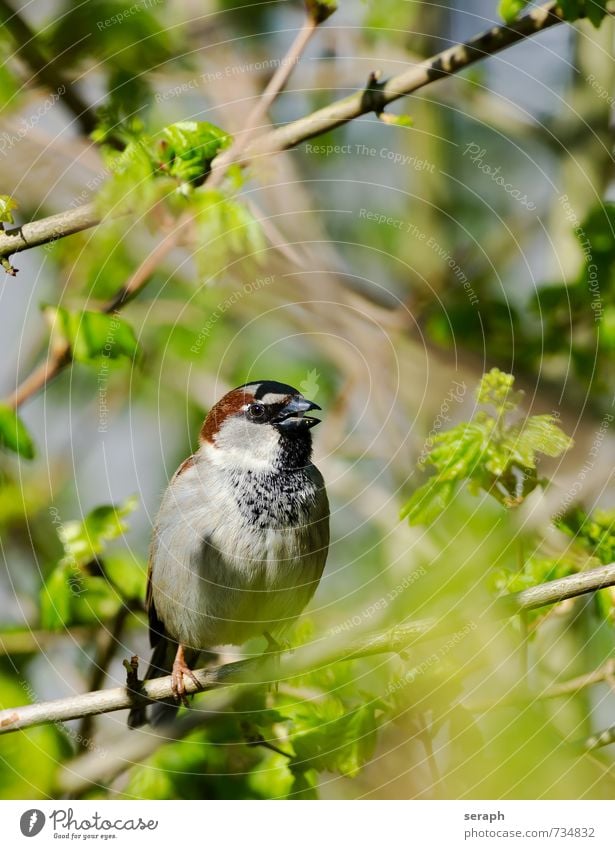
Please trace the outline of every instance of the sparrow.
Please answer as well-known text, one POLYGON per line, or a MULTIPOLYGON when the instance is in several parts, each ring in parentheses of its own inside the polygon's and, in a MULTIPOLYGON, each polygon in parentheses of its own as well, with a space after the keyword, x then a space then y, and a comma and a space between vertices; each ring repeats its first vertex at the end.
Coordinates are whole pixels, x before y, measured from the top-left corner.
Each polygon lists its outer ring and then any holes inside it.
MULTIPOLYGON (((270 380, 253 381, 232 390, 212 407, 200 431, 198 450, 178 467, 164 494, 154 527, 149 560, 146 602, 152 658, 144 679, 172 675, 173 698, 152 705, 150 723, 156 726, 171 720, 186 698, 184 675, 196 681, 193 671, 202 652, 224 645, 240 645, 252 637, 264 636, 273 648, 311 600, 322 575, 329 548, 329 504, 322 475, 311 460, 312 448, 311 430, 320 420, 304 414, 321 408, 290 385, 270 380)), ((148 721, 144 705, 131 709, 127 725, 134 729, 148 721)))

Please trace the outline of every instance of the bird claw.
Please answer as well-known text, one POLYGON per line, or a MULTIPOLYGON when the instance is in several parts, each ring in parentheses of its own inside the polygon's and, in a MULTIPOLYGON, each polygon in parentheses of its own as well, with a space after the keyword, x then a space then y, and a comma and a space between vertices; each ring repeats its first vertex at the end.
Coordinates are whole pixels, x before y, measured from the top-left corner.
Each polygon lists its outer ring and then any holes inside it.
POLYGON ((194 672, 188 666, 183 660, 175 658, 172 669, 171 682, 173 695, 176 701, 181 702, 185 707, 189 704, 186 690, 184 676, 190 678, 195 685, 197 689, 201 689, 201 684, 194 672))

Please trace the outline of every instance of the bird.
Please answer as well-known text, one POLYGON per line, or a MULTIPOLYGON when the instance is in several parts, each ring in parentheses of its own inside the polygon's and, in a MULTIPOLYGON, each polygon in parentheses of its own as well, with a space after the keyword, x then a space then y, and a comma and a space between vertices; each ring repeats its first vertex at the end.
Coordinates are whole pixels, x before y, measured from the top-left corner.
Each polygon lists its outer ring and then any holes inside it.
POLYGON ((202 653, 224 645, 241 645, 253 637, 265 636, 268 648, 277 647, 313 596, 323 573, 329 547, 329 505, 324 479, 312 460, 312 429, 321 420, 305 414, 322 408, 288 384, 272 380, 257 380, 242 385, 225 394, 208 412, 199 434, 199 448, 178 467, 164 493, 154 525, 149 557, 146 600, 152 656, 144 680, 171 674, 173 697, 153 703, 149 718, 146 705, 135 705, 129 713, 128 726, 135 729, 149 721, 153 727, 171 722, 186 698, 185 675, 199 685, 193 671, 202 653))

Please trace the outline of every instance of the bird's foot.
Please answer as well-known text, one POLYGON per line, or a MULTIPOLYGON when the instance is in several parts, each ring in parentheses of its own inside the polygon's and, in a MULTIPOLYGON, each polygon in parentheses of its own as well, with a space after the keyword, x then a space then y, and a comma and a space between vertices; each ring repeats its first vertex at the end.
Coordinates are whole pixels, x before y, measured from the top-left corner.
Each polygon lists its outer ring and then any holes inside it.
POLYGON ((180 701, 184 706, 188 706, 184 676, 190 678, 198 689, 201 689, 201 684, 195 674, 185 661, 183 646, 179 645, 175 659, 173 663, 171 676, 172 678, 171 684, 174 697, 178 702, 180 701))

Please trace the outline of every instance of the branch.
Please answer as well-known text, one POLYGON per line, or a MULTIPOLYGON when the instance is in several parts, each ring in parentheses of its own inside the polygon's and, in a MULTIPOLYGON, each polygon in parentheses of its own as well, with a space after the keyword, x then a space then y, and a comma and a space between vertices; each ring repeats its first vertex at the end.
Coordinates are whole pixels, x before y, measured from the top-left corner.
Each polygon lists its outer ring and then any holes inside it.
POLYGON ((615 725, 608 728, 589 737, 577 744, 578 747, 585 751, 592 751, 596 749, 602 748, 615 742, 615 725))
MULTIPOLYGON (((266 656, 252 658, 209 669, 195 670, 200 685, 199 689, 189 678, 185 681, 187 693, 221 688, 236 684, 256 684, 271 683, 311 671, 322 666, 382 653, 401 653, 409 645, 452 631, 450 618, 440 622, 433 619, 421 620, 369 635, 342 647, 328 644, 325 653, 317 646, 305 646, 283 656, 281 663, 273 662, 266 656)), ((171 675, 142 683, 139 691, 121 687, 0 711, 0 733, 10 732, 48 722, 63 721, 120 710, 172 696, 171 675)), ((498 599, 496 613, 502 617, 541 606, 558 602, 615 584, 615 563, 553 581, 498 599)))
POLYGON ((229 149, 218 156, 212 165, 212 170, 207 182, 208 188, 218 186, 223 180, 228 168, 231 164, 240 160, 242 154, 249 145, 250 141, 250 134, 257 130, 276 98, 285 87, 294 67, 297 63, 309 42, 318 29, 318 21, 312 16, 308 14, 304 23, 292 44, 264 90, 256 104, 249 114, 240 138, 235 140, 229 149))
MULTIPOLYGON (((195 675, 200 685, 199 689, 190 678, 185 677, 186 692, 190 694, 237 684, 268 684, 304 673, 335 662, 346 661, 381 653, 398 653, 411 644, 431 637, 439 630, 434 620, 421 620, 357 640, 342 648, 337 645, 328 649, 324 654, 319 647, 305 646, 293 652, 285 652, 281 661, 271 659, 271 655, 263 655, 208 669, 195 670, 195 675)), ((139 704, 145 704, 172 696, 171 675, 143 682, 139 691, 123 687, 96 691, 76 696, 4 710, 0 711, 0 734, 50 722, 60 722, 130 708, 139 704)))
POLYGON ((495 26, 465 42, 457 44, 429 58, 382 84, 377 84, 349 97, 337 101, 309 115, 274 130, 257 139, 246 148, 246 157, 251 158, 288 149, 315 136, 328 132, 365 114, 373 112, 380 114, 387 105, 439 79, 455 74, 487 56, 494 55, 524 39, 547 29, 563 21, 563 15, 556 2, 550 2, 531 11, 512 24, 495 26))
POLYGON ((498 601, 500 605, 511 614, 520 610, 529 610, 555 603, 590 592, 604 588, 615 584, 615 563, 574 574, 561 579, 550 581, 504 597, 498 601))
MULTIPOLYGON (((373 86, 352 96, 334 102, 328 106, 296 121, 265 133, 249 143, 245 149, 242 164, 255 157, 282 151, 296 146, 302 142, 331 130, 369 112, 381 113, 386 105, 437 80, 454 74, 483 58, 496 54, 522 40, 562 22, 563 18, 555 2, 550 2, 531 11, 510 26, 503 25, 495 26, 466 42, 458 44, 414 66, 405 73, 395 76, 380 86, 373 86)), ((65 217, 66 231, 57 225, 49 229, 46 218, 25 226, 21 229, 36 227, 41 231, 49 230, 49 236, 27 244, 23 244, 16 250, 21 250, 66 236, 99 222, 98 217, 75 229, 73 222, 79 213, 77 209, 60 214, 65 217)), ((0 257, 9 255, 16 249, 0 235, 0 257)), ((212 175, 221 165, 213 160, 212 175)))

